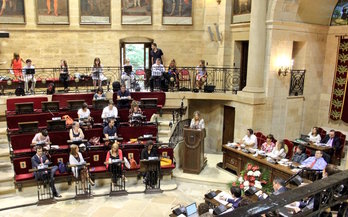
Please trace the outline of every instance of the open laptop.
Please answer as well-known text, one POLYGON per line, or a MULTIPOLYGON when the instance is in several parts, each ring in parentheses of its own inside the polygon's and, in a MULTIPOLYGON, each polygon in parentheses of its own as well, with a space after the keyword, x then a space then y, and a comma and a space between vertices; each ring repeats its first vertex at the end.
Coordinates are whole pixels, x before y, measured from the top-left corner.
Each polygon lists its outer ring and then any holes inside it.
POLYGON ((186 207, 186 216, 189 217, 199 217, 196 203, 193 203, 187 206, 186 207))

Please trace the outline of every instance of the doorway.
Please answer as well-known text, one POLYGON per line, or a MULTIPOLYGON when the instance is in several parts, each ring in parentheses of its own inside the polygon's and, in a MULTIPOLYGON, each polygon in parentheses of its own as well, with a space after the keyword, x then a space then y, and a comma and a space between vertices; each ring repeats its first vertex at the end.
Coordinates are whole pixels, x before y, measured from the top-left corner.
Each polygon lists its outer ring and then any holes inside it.
POLYGON ((247 73, 248 57, 249 41, 242 41, 241 44, 241 56, 240 79, 240 90, 242 90, 246 85, 247 77, 247 73))
POLYGON ((223 144, 227 144, 229 142, 233 142, 234 140, 234 135, 235 117, 235 108, 233 107, 228 106, 224 106, 224 110, 223 129, 223 144))
POLYGON ((129 59, 134 71, 139 70, 144 70, 149 69, 151 68, 150 63, 150 59, 151 43, 133 43, 123 42, 125 43, 121 43, 121 64, 119 64, 123 67, 126 59, 129 59))

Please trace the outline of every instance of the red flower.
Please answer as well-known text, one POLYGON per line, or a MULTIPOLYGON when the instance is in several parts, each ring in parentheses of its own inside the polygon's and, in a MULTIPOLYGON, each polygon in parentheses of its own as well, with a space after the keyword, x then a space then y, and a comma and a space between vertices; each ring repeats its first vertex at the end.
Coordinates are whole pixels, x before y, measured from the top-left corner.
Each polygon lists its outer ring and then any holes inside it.
POLYGON ((235 181, 234 183, 233 181, 232 186, 235 187, 236 185, 235 181))
POLYGON ((244 185, 242 183, 240 186, 241 189, 244 189, 244 185))
POLYGON ((267 184, 267 182, 268 181, 264 180, 259 181, 262 183, 260 184, 267 184))
POLYGON ((254 172, 260 168, 257 166, 253 166, 252 168, 253 172, 254 172))
POLYGON ((256 180, 255 177, 251 176, 253 177, 250 177, 250 181, 253 182, 256 180))
POLYGON ((249 186, 253 187, 255 184, 253 183, 249 183, 249 186))
POLYGON ((245 173, 244 178, 244 180, 248 180, 248 177, 245 173))
POLYGON ((252 165, 250 164, 247 165, 247 170, 251 170, 252 169, 252 165))

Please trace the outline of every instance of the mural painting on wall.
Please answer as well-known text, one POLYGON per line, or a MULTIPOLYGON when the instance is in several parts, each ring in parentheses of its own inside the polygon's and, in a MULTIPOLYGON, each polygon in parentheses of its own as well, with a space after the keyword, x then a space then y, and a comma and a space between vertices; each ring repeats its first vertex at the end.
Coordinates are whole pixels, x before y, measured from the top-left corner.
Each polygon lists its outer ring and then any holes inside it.
POLYGON ((11 24, 21 23, 25 23, 25 15, 24 4, 24 0, 0 0, 0 23, 11 24))
POLYGON ((152 24, 152 1, 150 0, 123 0, 121 1, 122 5, 122 24, 152 24))
POLYGON ((331 25, 347 25, 348 23, 348 0, 339 0, 333 12, 331 20, 331 25))
POLYGON ((40 24, 69 24, 69 5, 68 0, 37 0, 37 8, 36 6, 37 12, 37 23, 40 24))
POLYGON ((192 0, 163 0, 163 18, 162 20, 163 24, 176 25, 192 25, 192 0))
POLYGON ((233 15, 238 15, 247 14, 251 13, 251 0, 234 0, 233 9, 233 15))
POLYGON ((111 20, 110 16, 111 12, 111 5, 110 0, 80 0, 80 20, 81 24, 110 24, 111 20))

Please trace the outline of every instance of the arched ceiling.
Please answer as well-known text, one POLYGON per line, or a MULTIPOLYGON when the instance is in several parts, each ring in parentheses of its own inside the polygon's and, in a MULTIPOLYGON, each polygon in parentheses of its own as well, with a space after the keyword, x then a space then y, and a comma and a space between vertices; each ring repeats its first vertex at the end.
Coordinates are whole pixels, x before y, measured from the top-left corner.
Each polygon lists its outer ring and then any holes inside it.
POLYGON ((271 10, 269 14, 269 19, 276 21, 281 21, 296 22, 313 24, 324 25, 330 25, 331 16, 334 9, 338 1, 336 0, 273 0, 271 4, 271 10))

